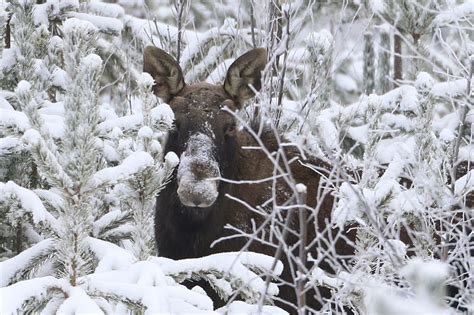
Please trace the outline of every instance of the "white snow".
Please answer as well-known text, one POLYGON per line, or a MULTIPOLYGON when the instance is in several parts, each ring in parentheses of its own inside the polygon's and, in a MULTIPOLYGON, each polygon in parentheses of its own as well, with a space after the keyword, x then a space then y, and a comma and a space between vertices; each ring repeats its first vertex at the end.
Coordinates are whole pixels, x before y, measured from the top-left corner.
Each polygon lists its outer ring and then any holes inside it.
POLYGON ((167 163, 170 168, 172 168, 176 167, 179 163, 179 159, 177 155, 173 152, 168 152, 165 157, 165 163, 167 163))
POLYGON ((137 82, 139 86, 148 87, 154 86, 155 82, 153 78, 149 73, 144 72, 142 73, 141 73, 137 82))
POLYGON ((419 90, 425 91, 425 90, 429 91, 432 89, 435 82, 431 75, 429 73, 425 72, 420 72, 417 76, 416 80, 415 81, 415 88, 417 88, 419 90))
POLYGON ((39 198, 34 192, 28 189, 22 187, 18 185, 12 181, 8 181, 7 183, 0 182, 0 197, 3 202, 8 202, 7 199, 12 197, 17 198, 21 206, 21 209, 26 212, 31 214, 32 218, 35 223, 39 223, 41 222, 46 224, 50 227, 54 229, 57 224, 57 220, 48 212, 39 198))
POLYGON ((135 114, 112 119, 106 120, 98 125, 99 130, 103 133, 106 133, 114 130, 115 134, 119 129, 120 132, 130 130, 137 130, 139 126, 143 124, 143 116, 140 114, 135 114), (118 128, 115 131, 114 128, 118 128))
POLYGON ((327 53, 330 48, 331 48, 333 41, 334 40, 332 34, 328 31, 329 30, 323 29, 318 32, 313 32, 308 35, 305 40, 306 44, 313 49, 316 49, 316 52, 319 53, 323 54, 327 53))
POLYGON ((418 106, 418 94, 416 88, 408 85, 405 85, 390 91, 383 95, 379 97, 381 104, 384 109, 396 109, 398 108, 403 111, 415 111, 418 106))
POLYGON ((358 142, 364 144, 368 143, 369 131, 369 124, 365 124, 360 126, 352 127, 347 128, 348 135, 353 139, 358 142))
POLYGON ((69 285, 66 279, 57 279, 50 276, 29 280, 21 281, 4 288, 0 288, 0 296, 2 300, 0 304, 0 314, 8 315, 13 314, 11 315, 17 314, 22 309, 22 305, 25 301, 33 299, 37 301, 47 298, 47 292, 51 289, 59 289, 67 292, 69 285), (4 303, 3 301, 8 301, 8 303, 4 303))
POLYGON ((370 6, 375 13, 380 14, 384 13, 385 11, 385 7, 386 5, 385 0, 370 0, 370 6))
POLYGON ((466 193, 474 189, 474 170, 470 170, 467 174, 456 180, 455 185, 455 194, 461 194, 466 193))
POLYGON ((96 71, 102 67, 102 61, 101 57, 95 54, 90 54, 81 59, 81 63, 80 66, 85 69, 89 69, 89 67, 92 71, 96 71))
POLYGON ((153 131, 150 127, 146 126, 144 126, 140 128, 137 135, 141 138, 152 138, 153 136, 153 131))
POLYGON ((10 104, 5 98, 3 95, 0 95, 0 109, 9 110, 14 110, 14 109, 10 104))
POLYGON ((18 84, 16 90, 15 88, 15 93, 20 94, 25 94, 29 93, 31 89, 31 85, 28 81, 24 80, 21 80, 18 84))
POLYGON ((32 259, 45 252, 51 251, 51 250, 54 245, 53 239, 47 239, 41 241, 17 255, 7 260, 0 262, 0 287, 4 287, 8 285, 12 280, 15 280, 15 275, 20 272, 20 273, 30 264, 32 259))
POLYGON ((121 32, 124 26, 122 22, 118 19, 110 17, 101 16, 84 13, 74 12, 70 14, 73 16, 73 17, 82 21, 88 22, 93 25, 99 30, 103 32, 110 33, 117 33, 117 34, 121 32))
POLYGON ((22 143, 18 138, 14 137, 7 136, 7 137, 0 138, 0 156, 5 155, 14 151, 22 145, 22 143))
POLYGON ((115 270, 125 269, 133 264, 136 260, 132 253, 116 245, 109 242, 103 241, 99 239, 88 237, 87 240, 90 249, 96 256, 100 260, 95 270, 97 273, 115 270))
POLYGON ((451 98, 459 96, 465 93, 467 85, 467 80, 465 79, 460 79, 452 81, 438 83, 434 84, 434 85, 431 91, 431 94, 436 97, 441 97, 450 99, 451 98))
POLYGON ((62 69, 58 68, 57 68, 53 71, 52 78, 52 85, 60 88, 64 90, 68 87, 70 83, 70 79, 68 75, 67 76, 67 72, 62 69))
MULTIPOLYGON (((442 26, 446 24, 455 23, 462 19, 469 19, 469 16, 472 19, 474 15, 474 0, 463 0, 459 5, 451 6, 437 14, 436 19, 435 17, 434 23, 438 24, 438 25, 442 26)), ((447 3, 452 4, 457 3, 453 1, 450 1, 447 3)))
MULTIPOLYGON (((176 261, 160 257, 154 257, 150 260, 156 263, 160 266, 164 273, 170 275, 185 272, 198 272, 201 270, 215 270, 224 273, 228 273, 235 277, 240 279, 249 286, 252 290, 261 294, 266 292, 270 295, 278 295, 278 288, 275 284, 271 283, 267 291, 264 280, 245 266, 254 266, 264 270, 270 270, 275 258, 266 255, 250 252, 230 252, 225 253, 216 254, 200 258, 184 259, 176 261)), ((279 275, 283 270, 283 264, 279 261, 273 274, 279 275)))
POLYGON ((234 315, 239 315, 243 314, 254 315, 265 315, 288 314, 287 312, 279 308, 274 306, 266 305, 261 306, 249 304, 242 301, 235 301, 226 306, 225 306, 216 310, 219 314, 234 315))
POLYGON ((134 174, 154 165, 154 160, 148 153, 144 152, 134 152, 123 161, 120 165, 103 169, 95 173, 89 181, 88 181, 83 189, 85 191, 99 187, 103 185, 111 185, 116 183, 133 175, 134 174))
POLYGON ((107 17, 119 18, 123 17, 125 13, 125 10, 119 5, 112 3, 106 3, 95 0, 91 1, 86 3, 86 4, 89 11, 95 14, 109 16, 107 17))
POLYGON ((421 298, 426 298, 430 299, 430 295, 423 296, 427 290, 438 289, 449 276, 449 265, 438 260, 423 261, 421 257, 415 257, 408 262, 407 265, 402 268, 401 273, 409 282, 416 294, 421 298))
POLYGON ((68 18, 63 24, 63 31, 67 34, 75 32, 79 32, 90 33, 95 34, 98 30, 98 28, 93 24, 89 21, 79 20, 81 19, 75 18, 68 18))
POLYGON ((358 88, 357 83, 351 76, 344 74, 340 73, 336 73, 334 77, 334 82, 337 86, 337 88, 347 92, 356 92, 358 88))
POLYGON ((151 115, 153 123, 159 127, 161 127, 166 130, 171 128, 174 120, 174 113, 170 106, 164 103, 157 106, 151 110, 151 115))
POLYGON ((61 194, 57 189, 53 188, 49 190, 41 189, 37 189, 33 190, 35 194, 49 204, 50 204, 56 209, 62 209, 66 204, 64 199, 61 195, 61 194))
POLYGON ((23 134, 22 139, 22 140, 31 145, 39 145, 42 139, 41 136, 37 130, 33 129, 29 129, 23 134))
POLYGON ((57 310, 57 314, 105 314, 101 309, 94 301, 81 287, 77 287, 71 286, 67 292, 67 297, 57 310))
POLYGON ((216 67, 215 68, 209 75, 206 80, 208 83, 217 85, 218 84, 222 84, 224 81, 227 71, 230 66, 235 60, 234 58, 230 58, 232 59, 227 59, 225 60, 216 67))
POLYGON ((307 192, 307 186, 301 183, 297 183, 295 187, 297 192, 301 194, 306 194, 307 192))

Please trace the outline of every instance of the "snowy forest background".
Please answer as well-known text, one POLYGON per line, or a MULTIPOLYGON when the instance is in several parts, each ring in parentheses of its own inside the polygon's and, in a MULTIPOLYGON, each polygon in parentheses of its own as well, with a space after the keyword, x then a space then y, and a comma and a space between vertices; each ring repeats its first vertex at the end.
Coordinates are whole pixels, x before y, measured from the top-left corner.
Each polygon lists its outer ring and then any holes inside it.
POLYGON ((265 69, 263 89, 241 115, 244 124, 259 119, 277 130, 306 154, 328 160, 339 173, 334 193, 339 199, 330 224, 342 226, 358 222, 356 249, 351 265, 339 265, 336 278, 315 267, 305 276, 309 285, 324 285, 332 288, 332 299, 323 302, 325 311, 340 305, 349 305, 362 314, 422 314, 474 312, 473 261, 474 147, 473 141, 474 99, 471 83, 474 59, 474 0, 418 0, 262 1, 120 0, 116 3, 96 1, 13 0, 0 3, 0 314, 29 312, 58 313, 157 313, 162 312, 277 313, 282 311, 270 305, 260 306, 262 293, 275 293, 274 286, 256 275, 272 266, 273 259, 262 255, 233 253, 180 261, 158 257, 153 236, 154 196, 160 191, 179 161, 172 152, 163 157, 162 142, 173 123, 173 112, 151 93, 152 77, 142 73, 142 55, 145 45, 156 45, 173 55, 181 65, 188 83, 203 81, 222 84, 229 63, 253 47, 267 47, 270 65, 265 69), (212 302, 199 288, 189 290, 178 283, 188 278, 207 278, 229 302, 227 307, 215 311, 212 302), (398 235, 403 226, 412 238, 414 253, 408 254, 398 235), (455 297, 446 297, 443 289, 447 284, 456 289, 455 297))

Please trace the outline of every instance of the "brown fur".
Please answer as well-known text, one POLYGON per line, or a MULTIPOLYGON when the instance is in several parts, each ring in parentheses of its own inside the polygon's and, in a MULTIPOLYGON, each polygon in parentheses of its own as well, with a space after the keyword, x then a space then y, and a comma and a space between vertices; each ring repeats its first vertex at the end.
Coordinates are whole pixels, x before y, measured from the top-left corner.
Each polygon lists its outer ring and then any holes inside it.
MULTIPOLYGON (((266 52, 261 49, 254 50, 242 56, 230 67, 224 86, 216 86, 205 83, 181 86, 182 78, 181 70, 175 61, 163 51, 153 47, 147 47, 145 51, 144 70, 150 73, 159 84, 155 88, 155 93, 166 100, 174 111, 176 120, 176 129, 171 132, 165 148, 166 152, 173 151, 179 155, 186 151, 190 136, 199 132, 212 134, 214 138, 215 150, 213 157, 218 163, 221 177, 235 181, 259 180, 271 177, 274 173, 275 165, 262 149, 243 149, 247 147, 259 147, 255 138, 246 130, 237 130, 235 118, 228 112, 222 109, 237 110, 254 94, 247 84, 253 84, 255 89, 260 89, 260 73, 266 63, 266 52)), ((208 207, 194 207, 184 206, 177 191, 180 184, 175 175, 172 180, 159 195, 157 199, 155 230, 159 255, 175 259, 200 257, 215 253, 240 250, 249 241, 242 237, 219 242, 211 249, 211 245, 216 239, 235 234, 231 230, 223 228, 228 224, 250 233, 252 229, 252 221, 257 227, 263 223, 264 217, 250 210, 243 204, 230 199, 228 194, 254 207, 262 205, 272 198, 272 190, 277 192, 275 203, 282 206, 292 194, 290 187, 282 178, 276 182, 276 188, 272 188, 272 181, 248 184, 234 184, 223 181, 218 182, 218 198, 208 207)), ((317 200, 321 175, 301 165, 298 151, 294 148, 286 148, 284 152, 287 159, 291 161, 290 170, 295 183, 303 183, 308 187, 307 203, 310 207, 320 209, 316 218, 309 219, 308 228, 308 242, 315 238, 315 230, 329 238, 340 231, 326 227, 326 222, 331 216, 333 200, 329 193, 321 200, 317 200)), ((260 137, 267 151, 274 155, 281 149, 272 130, 267 130, 260 137)), ((254 240, 247 249, 274 256, 277 245, 269 246, 254 240)), ((297 300, 293 288, 281 285, 279 297, 288 303, 295 305, 297 300)), ((203 175, 212 171, 205 163, 201 164, 197 163, 190 168, 199 181, 203 175)), ((348 255, 353 253, 352 246, 340 241, 336 244, 339 254, 348 255)), ((285 268, 282 277, 285 281, 293 282, 287 258, 284 254, 282 258, 285 268)), ((307 295, 308 306, 315 310, 321 307, 314 297, 315 291, 310 291, 307 295)), ((320 160, 312 160, 311 164, 320 168, 322 173, 329 174, 330 166, 320 160)), ((294 245, 299 242, 299 237, 290 233, 286 243, 294 245)), ((330 272, 336 272, 324 261, 318 266, 330 272)), ((293 229, 298 230, 298 220, 295 214, 291 223, 293 229)), ((278 304, 291 312, 296 310, 284 302, 278 304)), ((281 212, 279 221, 283 224, 288 212, 281 212)), ((329 296, 329 291, 321 289, 318 295, 329 296)), ((314 246, 310 250, 312 254, 317 255, 314 246)), ((268 225, 266 229, 267 241, 270 230, 268 225)), ((270 201, 270 210, 274 208, 270 201)))

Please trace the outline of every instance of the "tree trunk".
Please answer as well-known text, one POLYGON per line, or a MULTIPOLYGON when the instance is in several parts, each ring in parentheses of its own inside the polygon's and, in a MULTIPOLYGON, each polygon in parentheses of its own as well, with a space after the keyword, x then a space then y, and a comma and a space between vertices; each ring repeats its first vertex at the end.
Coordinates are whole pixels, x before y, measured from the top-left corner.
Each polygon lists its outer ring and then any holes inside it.
POLYGON ((394 39, 394 79, 398 84, 402 77, 403 70, 402 63, 402 40, 400 35, 399 34, 395 34, 394 39))

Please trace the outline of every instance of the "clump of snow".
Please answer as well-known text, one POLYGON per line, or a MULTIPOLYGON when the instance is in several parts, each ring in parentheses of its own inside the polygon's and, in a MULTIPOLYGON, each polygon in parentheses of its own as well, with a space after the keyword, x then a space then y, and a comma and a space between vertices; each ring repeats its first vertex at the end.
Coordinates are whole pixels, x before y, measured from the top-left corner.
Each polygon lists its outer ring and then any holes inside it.
POLYGON ((67 72, 62 69, 58 68, 56 68, 53 72, 51 80, 53 85, 62 89, 66 90, 70 83, 70 79, 68 75, 67 76, 67 72))
POLYGON ((336 223, 338 226, 343 227, 348 221, 352 221, 358 219, 362 214, 360 205, 361 201, 359 196, 356 194, 358 188, 357 185, 353 185, 349 183, 342 183, 339 188, 339 192, 340 198, 338 202, 336 207, 332 213, 332 221, 336 223))
POLYGON ((94 301, 84 290, 83 288, 75 286, 71 286, 67 292, 67 297, 57 310, 57 314, 104 314, 102 310, 94 301))
POLYGON ((143 138, 152 138, 153 136, 153 130, 148 126, 144 126, 140 128, 138 132, 138 137, 143 138))
POLYGON ((94 34, 94 33, 98 32, 98 28, 93 24, 89 21, 85 21, 77 18, 68 18, 63 24, 63 31, 68 34, 76 32, 86 33, 90 33, 94 34))
POLYGON ((0 109, 7 110, 14 110, 14 109, 11 105, 5 98, 3 95, 0 95, 0 109))
POLYGON ((407 253, 407 245, 401 241, 396 239, 387 239, 386 242, 385 246, 385 250, 388 251, 396 257, 404 257, 407 253))
POLYGON ((40 144, 42 138, 38 131, 34 129, 29 129, 23 134, 22 139, 22 140, 31 145, 35 145, 35 146, 40 144))
POLYGON ((120 132, 130 130, 137 130, 143 123, 143 115, 139 114, 130 115, 121 117, 113 119, 109 119, 102 122, 98 125, 99 130, 104 134, 110 131, 116 132, 120 129, 120 132))
POLYGON ((228 305, 218 309, 215 311, 221 314, 232 315, 248 314, 249 315, 261 315, 288 314, 287 312, 277 307, 268 305, 264 305, 262 306, 249 304, 242 301, 234 301, 228 305))
POLYGON ((18 138, 12 137, 7 136, 7 137, 0 138, 0 156, 6 154, 10 153, 21 147, 22 143, 18 138))
POLYGON ((433 130, 439 134, 440 139, 446 142, 451 141, 456 138, 457 131, 460 121, 459 116, 459 112, 455 112, 448 114, 441 118, 433 122, 433 130))
POLYGON ((81 67, 84 69, 89 69, 93 71, 96 71, 102 67, 102 61, 101 57, 95 54, 90 54, 85 57, 81 59, 81 67))
POLYGON ((31 214, 34 222, 38 223, 42 222, 48 224, 51 228, 55 228, 57 224, 57 220, 48 212, 39 198, 34 192, 28 189, 22 187, 18 185, 12 181, 8 181, 7 183, 0 182, 0 198, 5 199, 11 197, 17 198, 19 201, 22 209, 27 212, 31 214))
POLYGON ((311 49, 315 50, 316 53, 323 54, 327 53, 331 48, 332 47, 333 37, 331 33, 328 30, 324 29, 320 30, 322 31, 317 32, 313 32, 308 35, 305 40, 305 42, 309 48, 311 51, 311 49))
POLYGON ((46 299, 48 295, 48 291, 52 289, 58 289, 66 292, 69 287, 67 280, 63 279, 57 279, 48 275, 47 277, 36 278, 31 280, 21 281, 4 288, 0 288, 0 295, 2 299, 2 303, 0 303, 0 314, 17 314, 22 308, 24 302, 28 300, 33 300, 40 301, 46 299), (6 304, 5 301, 9 301, 6 304))
POLYGON ((100 260, 96 268, 95 272, 103 272, 107 271, 124 269, 132 265, 136 260, 132 253, 114 244, 94 238, 88 236, 87 242, 91 251, 94 252, 95 256, 100 260))
POLYGON ((0 126, 13 128, 17 130, 22 131, 29 129, 31 126, 28 119, 24 113, 22 112, 11 110, 0 109, 0 126))
MULTIPOLYGON (((451 5, 445 10, 438 13, 434 21, 434 23, 440 26, 444 26, 445 24, 449 24, 454 22, 458 22, 460 20, 470 16, 474 15, 474 0, 467 0, 463 1, 458 5, 453 6, 451 5)), ((452 4, 457 3, 453 1, 446 2, 452 4)))
POLYGON ((334 77, 334 82, 338 88, 344 91, 349 92, 356 92, 358 88, 357 82, 350 76, 345 74, 340 73, 336 73, 334 77))
POLYGON ((421 258, 417 257, 409 261, 406 266, 403 267, 400 274, 406 278, 417 295, 421 298, 431 299, 431 294, 433 290, 438 290, 443 287, 445 281, 449 275, 449 265, 438 260, 423 261, 421 258))
POLYGON ((121 180, 125 179, 145 169, 145 168, 153 166, 154 162, 153 158, 149 154, 145 152, 134 152, 123 161, 120 165, 103 169, 95 173, 85 186, 84 189, 87 190, 96 188, 105 184, 112 184, 116 183, 121 180))
POLYGON ((408 297, 385 285, 376 283, 364 287, 364 302, 367 315, 376 315, 383 314, 388 315, 411 314, 420 314, 447 315, 452 313, 447 308, 430 302, 424 301, 416 297, 414 298, 408 297))
POLYGON ((431 90, 435 82, 431 75, 426 72, 420 72, 417 76, 415 83, 415 88, 422 91, 427 91, 431 90))
POLYGON ((149 73, 144 72, 142 73, 141 73, 137 81, 138 85, 141 86, 146 87, 150 87, 154 85, 155 83, 154 79, 153 78, 149 73))
POLYGON ((89 11, 99 15, 102 15, 115 18, 120 18, 124 16, 125 12, 125 10, 120 5, 112 3, 107 3, 96 1, 86 2, 89 11))
POLYGON ((470 170, 467 174, 456 180, 455 185, 455 194, 460 194, 468 192, 474 189, 474 170, 470 170))
MULTIPOLYGON (((214 270, 226 274, 230 274, 234 277, 241 280, 253 291, 262 294, 266 293, 270 295, 277 295, 279 291, 277 286, 271 283, 267 290, 264 280, 245 266, 251 266, 256 267, 261 270, 266 270, 270 271, 274 262, 274 258, 266 255, 250 252, 227 252, 199 258, 185 259, 177 261, 160 257, 154 257, 150 260, 159 265, 165 274, 172 275, 177 275, 186 272, 191 275, 191 273, 195 273, 207 270, 214 270)), ((279 260, 273 273, 278 276, 283 270, 283 265, 279 260)))
POLYGON ((379 142, 376 149, 376 157, 378 161, 382 164, 387 164, 396 158, 401 158, 405 160, 412 160, 414 156, 418 149, 415 138, 407 136, 402 136, 398 138, 383 139, 379 142))
POLYGON ((418 106, 418 94, 416 88, 412 86, 404 85, 385 94, 379 97, 380 102, 384 109, 398 109, 405 111, 415 111, 418 106))
POLYGON ((360 143, 365 144, 368 142, 369 134, 369 124, 365 124, 360 126, 352 127, 347 128, 347 132, 351 139, 352 139, 360 143))
POLYGON ((434 85, 431 91, 431 94, 436 97, 448 98, 448 99, 459 96, 465 93, 467 84, 467 80, 465 79, 460 79, 452 81, 438 83, 434 84, 434 85))
POLYGON ((162 151, 162 146, 160 142, 156 140, 152 140, 150 146, 150 152, 153 153, 161 153, 162 151))
POLYGON ((54 245, 53 239, 47 239, 43 240, 17 255, 7 260, 0 262, 0 287, 4 287, 8 285, 14 279, 16 274, 26 268, 30 264, 32 259, 42 254, 43 253, 51 251, 51 250, 54 245))
POLYGON ((21 80, 18 84, 16 90, 15 88, 15 93, 20 94, 25 94, 29 93, 31 89, 31 85, 28 81, 24 80, 21 80))
POLYGON ((374 12, 374 13, 379 14, 381 14, 385 12, 386 5, 385 0, 370 0, 370 6, 374 12))
POLYGON ((295 186, 297 192, 301 194, 306 194, 307 192, 307 186, 301 183, 296 184, 296 188, 295 186))
POLYGON ((115 18, 95 15, 84 13, 74 12, 70 14, 75 18, 80 20, 91 24, 98 30, 102 31, 102 32, 119 34, 122 30, 124 26, 122 22, 115 18))
POLYGON ((168 152, 165 157, 165 162, 168 166, 172 168, 176 167, 179 163, 179 157, 173 152, 168 152))

